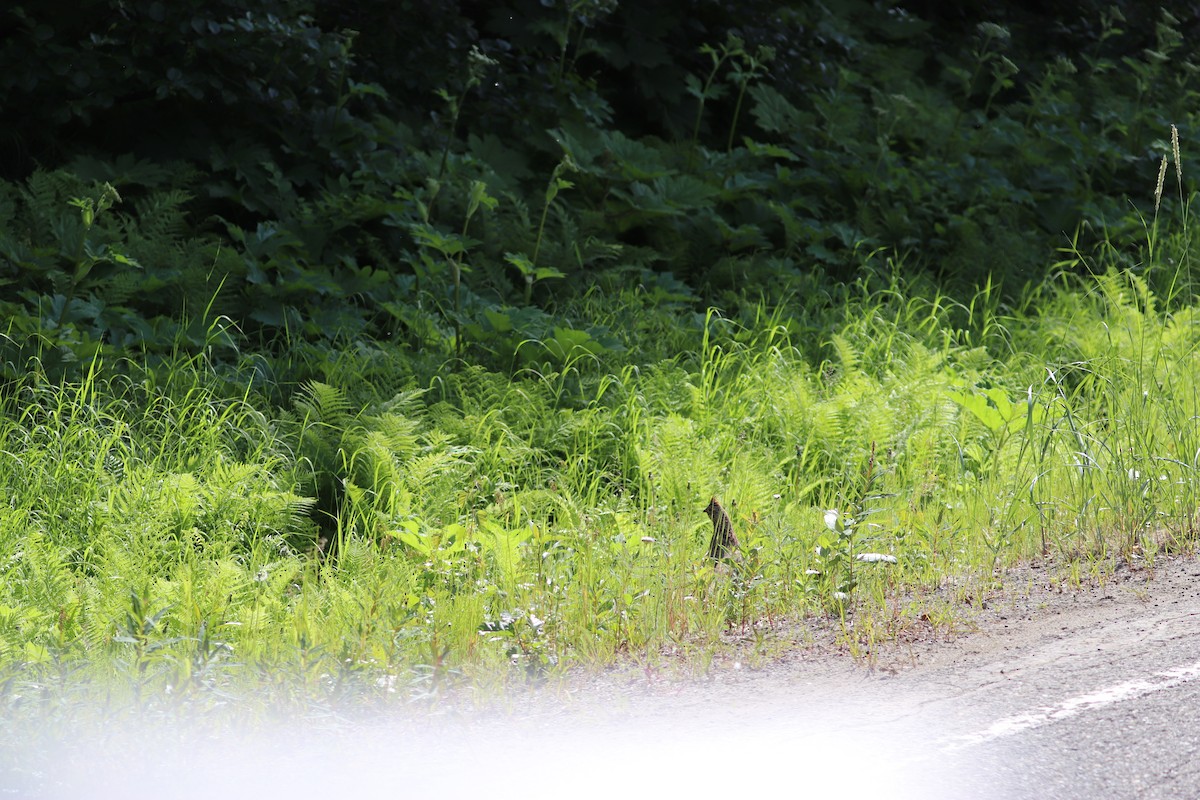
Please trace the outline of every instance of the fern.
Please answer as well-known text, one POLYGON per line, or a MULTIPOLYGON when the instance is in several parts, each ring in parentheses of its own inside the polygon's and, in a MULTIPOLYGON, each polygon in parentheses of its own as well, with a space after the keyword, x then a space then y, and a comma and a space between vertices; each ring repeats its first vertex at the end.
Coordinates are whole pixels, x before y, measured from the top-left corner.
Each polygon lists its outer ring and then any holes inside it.
POLYGON ((136 216, 125 218, 123 227, 127 236, 135 234, 152 241, 157 239, 174 240, 185 238, 190 229, 188 225, 184 208, 194 198, 190 193, 181 189, 162 190, 134 201, 136 216))
POLYGON ((78 213, 68 207, 68 203, 71 198, 84 195, 88 189, 79 178, 65 171, 36 171, 28 178, 22 195, 24 200, 25 210, 21 216, 32 240, 36 242, 44 242, 56 238, 56 231, 61 231, 62 220, 67 219, 78 223, 78 213))
POLYGON ((835 333, 830 336, 830 342, 836 354, 840 367, 844 374, 849 375, 858 372, 861 361, 860 351, 849 341, 847 337, 839 333, 835 333))
POLYGON ((304 414, 304 423, 335 428, 343 426, 350 418, 351 407, 345 392, 338 388, 316 381, 310 381, 301 387, 298 397, 294 402, 295 407, 304 414))

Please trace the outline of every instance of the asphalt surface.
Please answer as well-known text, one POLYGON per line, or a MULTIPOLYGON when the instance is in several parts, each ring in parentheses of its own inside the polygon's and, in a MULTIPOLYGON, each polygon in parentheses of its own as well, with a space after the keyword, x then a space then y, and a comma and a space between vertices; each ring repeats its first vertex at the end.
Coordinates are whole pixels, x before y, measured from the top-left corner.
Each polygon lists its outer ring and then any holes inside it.
POLYGON ((147 727, 131 724, 78 732, 68 741, 31 740, 6 754, 0 774, 0 796, 61 798, 464 797, 690 797, 771 796, 856 798, 1200 798, 1200 565, 1190 559, 1160 560, 1153 577, 1137 570, 1084 590, 1035 591, 995 604, 969 636, 896 652, 895 665, 878 659, 872 669, 849 659, 784 658, 760 670, 725 664, 704 681, 592 681, 550 695, 525 697, 503 712, 445 718, 387 715, 356 721, 293 720, 265 728, 215 734, 185 723, 147 727))

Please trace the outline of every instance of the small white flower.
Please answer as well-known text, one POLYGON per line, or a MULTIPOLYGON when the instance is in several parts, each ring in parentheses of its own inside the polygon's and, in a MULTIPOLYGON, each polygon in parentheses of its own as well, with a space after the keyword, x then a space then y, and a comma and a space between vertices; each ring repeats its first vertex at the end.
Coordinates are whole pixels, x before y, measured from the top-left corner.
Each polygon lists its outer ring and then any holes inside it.
POLYGON ((840 517, 839 512, 835 509, 825 510, 824 517, 825 525, 830 530, 836 532, 838 529, 839 517, 840 517))
POLYGON ((1140 472, 1133 468, 1128 469, 1128 478, 1132 481, 1136 480, 1140 478, 1140 472))

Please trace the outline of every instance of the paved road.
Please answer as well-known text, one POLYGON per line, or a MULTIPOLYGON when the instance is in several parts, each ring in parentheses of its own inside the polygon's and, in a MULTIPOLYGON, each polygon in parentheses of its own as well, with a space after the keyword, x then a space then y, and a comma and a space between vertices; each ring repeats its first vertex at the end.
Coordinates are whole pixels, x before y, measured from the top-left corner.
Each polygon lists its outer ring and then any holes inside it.
POLYGON ((764 671, 724 670, 707 683, 587 686, 566 699, 543 697, 500 715, 449 721, 379 719, 340 726, 295 723, 236 736, 204 737, 177 726, 167 731, 112 730, 63 746, 62 758, 47 759, 44 742, 22 761, 54 764, 52 769, 11 773, 3 796, 68 798, 459 797, 702 797, 1025 798, 1200 798, 1200 565, 1186 560, 1162 562, 1153 582, 1138 574, 1080 593, 1026 598, 994 611, 978 631, 955 642, 904 653, 910 667, 869 670, 848 661, 785 660, 764 671))
POLYGON ((906 693, 933 698, 918 714, 928 720, 938 716, 955 720, 948 747, 957 763, 956 774, 980 787, 979 797, 1108 798, 1200 798, 1200 607, 1200 570, 1194 562, 1183 561, 1168 565, 1156 583, 1119 586, 1081 598, 1079 609, 1061 608, 1056 613, 1030 621, 1031 636, 974 660, 969 655, 927 674, 915 671, 906 677, 906 693))

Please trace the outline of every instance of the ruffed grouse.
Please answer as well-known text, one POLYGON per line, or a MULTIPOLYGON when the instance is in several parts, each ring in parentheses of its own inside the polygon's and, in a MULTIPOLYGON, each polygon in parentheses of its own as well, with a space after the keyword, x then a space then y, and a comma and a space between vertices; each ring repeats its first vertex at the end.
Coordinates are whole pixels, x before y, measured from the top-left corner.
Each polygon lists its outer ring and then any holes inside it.
POLYGON ((713 523, 713 534, 708 551, 708 558, 719 561, 736 556, 740 548, 728 514, 714 496, 704 510, 713 523))

